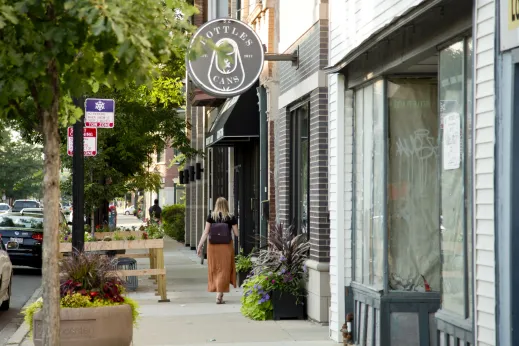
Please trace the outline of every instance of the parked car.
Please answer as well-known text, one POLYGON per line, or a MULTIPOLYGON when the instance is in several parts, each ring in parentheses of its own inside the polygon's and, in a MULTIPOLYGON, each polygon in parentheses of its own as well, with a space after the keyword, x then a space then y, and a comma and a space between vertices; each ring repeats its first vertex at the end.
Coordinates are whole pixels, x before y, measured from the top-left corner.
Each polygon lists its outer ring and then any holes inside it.
POLYGON ((0 214, 6 213, 11 211, 11 207, 8 204, 4 203, 0 203, 0 214))
POLYGON ((131 207, 126 208, 124 212, 125 215, 133 215, 135 211, 135 207, 133 206, 129 206, 131 207))
POLYGON ((61 205, 62 212, 66 215, 72 211, 72 204, 69 202, 62 202, 61 205))
MULTIPOLYGON (((36 212, 30 213, 24 210, 24 213, 9 213, 0 215, 0 232, 2 241, 6 246, 6 250, 10 258, 13 265, 19 265, 37 268, 41 268, 42 264, 43 221, 43 217, 42 212, 36 212)), ((68 228, 63 214, 60 212, 60 229, 68 228)))
POLYGON ((11 260, 6 250, 4 243, 0 239, 0 272, 1 276, 0 283, 0 311, 5 311, 9 309, 10 305, 10 300, 12 289, 12 277, 13 273, 11 260))
POLYGON ((38 201, 34 200, 16 200, 13 205, 12 210, 12 212, 18 212, 25 208, 39 208, 43 207, 38 201))

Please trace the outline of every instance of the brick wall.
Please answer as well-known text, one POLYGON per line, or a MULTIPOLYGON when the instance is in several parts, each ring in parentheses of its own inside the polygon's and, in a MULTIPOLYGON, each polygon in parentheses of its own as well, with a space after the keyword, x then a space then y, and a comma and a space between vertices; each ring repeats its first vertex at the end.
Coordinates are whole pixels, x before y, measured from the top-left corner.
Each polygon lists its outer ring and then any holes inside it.
POLYGON ((310 253, 310 258, 320 261, 328 262, 330 253, 330 228, 328 210, 328 93, 327 88, 320 87, 314 90, 310 96, 310 185, 310 242, 311 246, 310 253))
POLYGON ((327 21, 321 20, 313 25, 297 42, 295 42, 287 52, 290 53, 299 46, 299 68, 293 67, 291 62, 279 62, 280 93, 282 94, 294 87, 316 72, 322 67, 326 66, 327 60, 327 21))
MULTIPOLYGON (((294 103, 304 100, 308 100, 310 105, 310 154, 309 229, 311 246, 310 259, 322 262, 329 262, 330 250, 330 229, 328 208, 328 88, 316 85, 310 93, 294 101, 294 103)), ((293 44, 291 50, 299 46, 299 68, 293 67, 290 62, 279 63, 280 93, 284 94, 301 83, 308 83, 307 78, 327 65, 328 43, 328 20, 320 20, 309 29, 298 41, 293 44)), ((290 223, 291 172, 290 153, 291 144, 289 103, 287 107, 280 109, 275 123, 276 171, 277 192, 276 199, 278 221, 286 224, 290 223)))

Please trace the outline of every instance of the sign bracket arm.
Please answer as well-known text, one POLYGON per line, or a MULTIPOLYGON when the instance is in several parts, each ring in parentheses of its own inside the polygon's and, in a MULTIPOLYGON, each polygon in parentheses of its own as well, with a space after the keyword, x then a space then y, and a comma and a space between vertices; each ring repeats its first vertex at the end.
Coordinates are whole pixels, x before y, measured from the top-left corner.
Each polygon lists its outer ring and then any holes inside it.
MULTIPOLYGON (((294 51, 292 54, 285 54, 269 53, 265 53, 264 60, 267 61, 291 61, 293 67, 299 68, 299 45, 294 51)), ((263 45, 265 50, 266 52, 266 47, 267 46, 263 45)))

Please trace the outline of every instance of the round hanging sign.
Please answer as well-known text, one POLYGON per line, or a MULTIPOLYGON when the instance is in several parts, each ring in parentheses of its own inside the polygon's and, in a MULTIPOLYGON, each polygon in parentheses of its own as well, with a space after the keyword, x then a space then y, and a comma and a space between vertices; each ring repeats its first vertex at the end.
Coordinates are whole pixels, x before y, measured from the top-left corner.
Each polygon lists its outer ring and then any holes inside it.
POLYGON ((260 39, 251 27, 245 23, 234 19, 217 19, 208 22, 201 26, 194 35, 189 46, 190 51, 196 45, 203 49, 195 59, 187 61, 188 72, 195 85, 201 89, 207 94, 222 98, 226 98, 242 94, 255 84, 263 68, 264 58, 264 49, 260 39))

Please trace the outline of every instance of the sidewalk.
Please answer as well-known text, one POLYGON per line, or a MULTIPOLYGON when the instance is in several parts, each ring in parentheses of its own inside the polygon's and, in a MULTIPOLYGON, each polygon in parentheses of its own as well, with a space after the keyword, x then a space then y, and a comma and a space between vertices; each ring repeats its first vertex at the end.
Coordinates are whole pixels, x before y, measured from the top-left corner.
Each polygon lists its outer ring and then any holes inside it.
MULTIPOLYGON (((167 284, 169 303, 158 303, 158 298, 154 293, 154 287, 150 280, 140 280, 137 292, 128 294, 139 302, 141 315, 138 328, 134 330, 134 346, 173 345, 190 345, 194 346, 211 344, 241 346, 283 346, 288 345, 327 346, 338 345, 328 339, 328 328, 308 321, 252 321, 242 316, 240 312, 241 289, 231 288, 231 292, 225 296, 226 305, 215 305, 215 293, 207 293, 207 271, 206 260, 202 266, 200 260, 192 250, 168 238, 165 242, 165 263, 167 271, 167 284)), ((146 260, 138 259, 139 268, 147 268, 146 260)))
MULTIPOLYGON (((328 328, 308 321, 252 321, 242 316, 240 312, 241 289, 231 288, 231 292, 225 295, 226 304, 215 305, 215 293, 207 293, 207 260, 202 266, 195 252, 166 237, 164 253, 167 276, 167 292, 170 303, 158 303, 159 297, 155 295, 156 284, 144 277, 140 277, 138 291, 127 294, 139 303, 141 315, 138 326, 134 330, 134 339, 133 346, 193 346, 210 345, 231 346, 289 346, 293 345, 310 346, 329 346, 338 345, 328 338, 328 328)), ((7 344, 29 346, 34 344, 26 336, 29 328, 24 323, 7 344)), ((138 269, 150 268, 148 259, 138 259, 138 269)))

